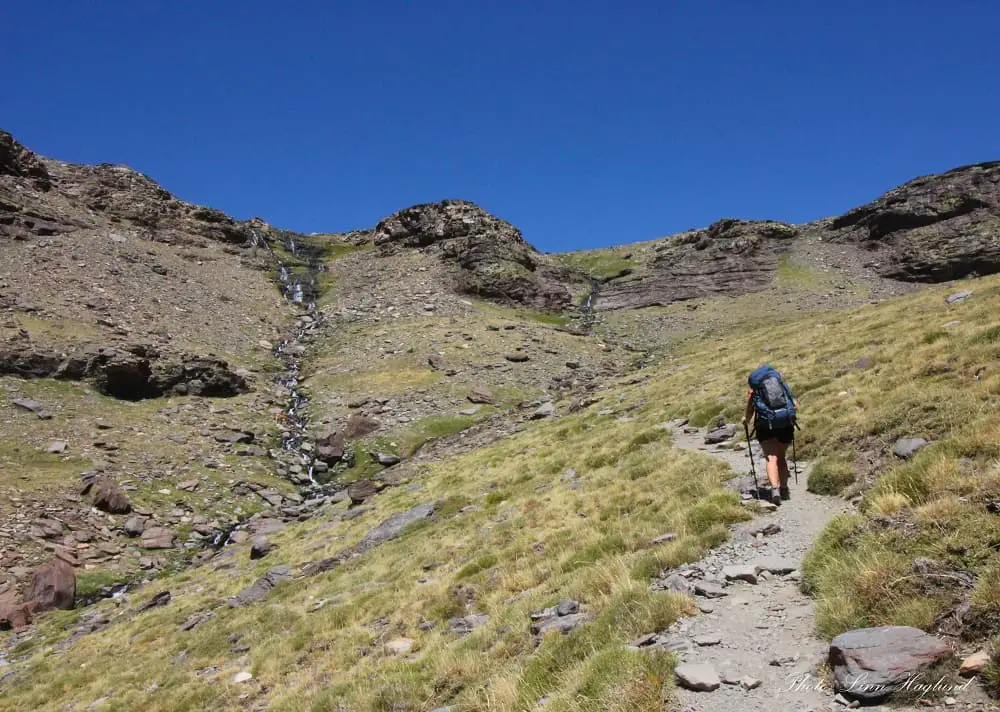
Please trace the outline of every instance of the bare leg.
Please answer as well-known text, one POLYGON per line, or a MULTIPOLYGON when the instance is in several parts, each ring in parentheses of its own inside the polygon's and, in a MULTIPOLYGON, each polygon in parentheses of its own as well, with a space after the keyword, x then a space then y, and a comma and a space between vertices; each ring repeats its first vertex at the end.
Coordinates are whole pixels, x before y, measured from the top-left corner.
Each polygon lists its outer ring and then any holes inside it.
MULTIPOLYGON (((762 449, 766 457, 766 472, 769 483, 774 488, 780 487, 780 468, 779 461, 783 459, 782 444, 776 439, 769 439, 761 443, 762 449)), ((787 463, 785 468, 787 471, 787 463)))

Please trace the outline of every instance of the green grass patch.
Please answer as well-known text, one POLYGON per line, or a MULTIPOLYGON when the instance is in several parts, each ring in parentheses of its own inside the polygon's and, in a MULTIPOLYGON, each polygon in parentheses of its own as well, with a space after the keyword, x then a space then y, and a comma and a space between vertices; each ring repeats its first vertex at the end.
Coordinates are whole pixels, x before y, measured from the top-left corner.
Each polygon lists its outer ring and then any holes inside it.
POLYGON ((824 457, 819 459, 814 463, 807 482, 807 490, 816 494, 831 495, 836 495, 855 482, 856 477, 853 464, 845 458, 835 457, 824 457))

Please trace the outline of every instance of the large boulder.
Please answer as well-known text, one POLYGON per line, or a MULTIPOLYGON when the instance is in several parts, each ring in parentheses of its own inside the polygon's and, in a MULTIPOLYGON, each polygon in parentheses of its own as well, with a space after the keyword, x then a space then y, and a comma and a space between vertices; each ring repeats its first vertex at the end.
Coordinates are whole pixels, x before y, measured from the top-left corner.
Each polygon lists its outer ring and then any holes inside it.
POLYGON ((113 514, 128 514, 132 508, 131 502, 126 494, 116 482, 110 478, 103 476, 96 480, 93 489, 94 505, 101 510, 113 514))
POLYGON ((899 691, 905 682, 952 657, 952 650, 945 642, 916 628, 905 626, 887 626, 853 630, 834 637, 829 649, 829 663, 833 670, 837 689, 845 694, 863 701, 876 701, 884 699, 899 691))
POLYGON ((343 433, 329 426, 322 431, 316 442, 316 449, 315 454, 318 459, 328 464, 332 464, 338 462, 344 457, 345 451, 345 438, 343 433))
POLYGON ((37 611, 55 609, 71 610, 75 605, 76 585, 75 573, 70 565, 59 559, 55 559, 40 567, 36 570, 24 594, 24 603, 33 605, 37 611))

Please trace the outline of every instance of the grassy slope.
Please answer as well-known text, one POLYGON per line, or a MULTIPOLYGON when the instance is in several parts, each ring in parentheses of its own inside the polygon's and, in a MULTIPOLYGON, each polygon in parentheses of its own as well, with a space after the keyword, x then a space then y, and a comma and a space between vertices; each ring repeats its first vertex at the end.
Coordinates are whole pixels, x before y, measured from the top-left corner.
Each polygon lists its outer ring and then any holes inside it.
POLYGON ((817 631, 828 638, 852 627, 882 624, 908 624, 931 629, 937 616, 953 607, 955 571, 970 571, 976 576, 968 634, 972 638, 994 635, 1000 627, 1000 539, 997 515, 988 511, 1000 501, 1000 368, 1000 325, 995 309, 1000 299, 1000 277, 968 281, 975 294, 970 301, 947 306, 943 298, 956 287, 937 288, 882 304, 806 317, 683 345, 660 370, 670 374, 658 383, 649 408, 705 423, 720 415, 730 420, 739 416, 745 373, 764 360, 782 368, 802 401, 802 432, 798 438, 800 457, 818 458, 811 489, 864 494, 859 515, 837 519, 806 561, 805 585, 817 598, 817 631), (906 463, 890 456, 896 438, 915 436, 934 442, 906 463), (919 556, 943 562, 942 574, 914 575, 911 563, 919 556))
MULTIPOLYGON (((612 416, 581 414, 548 422, 482 450, 432 467, 423 475, 421 489, 393 491, 375 500, 373 511, 347 522, 319 518, 275 536, 279 549, 264 562, 249 564, 245 550, 237 552, 235 571, 193 570, 167 579, 136 596, 144 600, 165 588, 175 596, 170 605, 112 625, 106 632, 89 635, 61 654, 39 646, 25 673, 15 678, 2 703, 17 709, 57 708, 71 700, 86 703, 115 691, 106 709, 247 709, 257 703, 275 710, 391 709, 398 702, 420 709, 450 702, 458 709, 520 710, 551 694, 552 709, 660 709, 672 659, 627 652, 623 645, 640 634, 660 630, 690 609, 683 598, 648 591, 649 578, 663 567, 690 559, 727 536, 726 522, 745 516, 732 494, 718 490, 725 470, 708 457, 672 450, 667 434, 648 417, 620 423, 612 416), (357 541, 370 527, 392 514, 426 501, 442 502, 437 520, 414 526, 403 537, 326 574, 280 586, 265 604, 239 610, 217 607, 214 619, 185 634, 177 629, 193 612, 218 605, 272 565, 319 559, 357 541), (544 641, 534 656, 528 614, 566 597, 576 597, 597 619, 572 635, 544 641), (462 640, 447 631, 445 618, 474 612, 489 614, 489 624, 462 640), (411 659, 394 658, 384 651, 384 642, 401 635, 418 642, 411 659), (252 648, 245 657, 228 653, 230 635, 240 631, 252 648), (256 680, 237 689, 227 682, 239 669, 251 669, 256 680), (670 529, 681 534, 676 541, 654 548, 650 539, 670 529), (433 630, 421 631, 422 621, 439 621, 433 630), (571 468, 577 472, 579 487, 564 475, 571 468), (128 666, 113 663, 128 648, 128 666), (319 599, 328 601, 318 611, 308 612, 319 599)), ((57 630, 73 614, 58 614, 43 630, 50 640, 65 635, 57 630)))
POLYGON ((316 519, 274 537, 280 548, 264 562, 250 565, 240 550, 231 571, 192 570, 136 595, 139 602, 168 587, 174 602, 83 638, 61 654, 48 648, 71 613, 50 616, 26 670, 10 681, 0 708, 56 708, 71 700, 85 704, 115 690, 105 709, 251 709, 306 710, 424 708, 520 710, 551 694, 551 709, 659 709, 671 661, 627 652, 622 645, 635 635, 663 628, 686 608, 682 600, 648 591, 648 578, 661 568, 691 558, 726 536, 725 522, 742 515, 734 500, 717 489, 724 475, 713 460, 673 450, 655 425, 671 415, 686 415, 703 424, 718 416, 739 417, 746 372, 766 359, 783 370, 803 403, 799 456, 819 459, 819 471, 856 472, 860 452, 872 455, 856 490, 865 492, 861 515, 836 520, 809 557, 804 584, 817 597, 818 629, 826 637, 860 624, 905 623, 929 627, 950 602, 948 592, 910 574, 911 559, 925 555, 978 575, 971 601, 975 635, 992 635, 1000 620, 1000 566, 995 517, 985 505, 1000 498, 998 407, 1000 400, 1000 336, 996 314, 1000 277, 971 281, 975 294, 970 301, 946 307, 943 297, 955 288, 937 288, 879 305, 790 319, 774 326, 749 325, 727 335, 685 340, 641 382, 607 391, 603 404, 635 420, 621 421, 589 411, 551 421, 473 453, 434 465, 421 476, 422 490, 395 489, 374 500, 374 510, 348 522, 316 519), (443 501, 438 520, 414 526, 404 537, 326 574, 280 586, 266 603, 246 609, 217 608, 215 618, 186 634, 177 629, 188 616, 231 595, 272 565, 319 559, 357 541, 372 525, 416 503, 443 501), (565 597, 577 597, 597 619, 566 638, 549 639, 532 655, 528 614, 565 597), (472 612, 489 613, 489 624, 463 640, 441 626, 422 632, 419 623, 472 612), (907 463, 886 454, 899 436, 922 436, 935 442, 907 463), (402 634, 417 641, 412 658, 389 657, 383 643, 402 634), (228 653, 230 635, 243 631, 252 648, 245 656, 228 653), (651 549, 650 538, 669 529, 682 533, 677 542, 651 549), (240 669, 251 669, 256 679, 239 687, 227 682, 240 669), (578 490, 563 475, 571 467, 580 478, 578 490), (129 666, 110 664, 128 648, 129 666))

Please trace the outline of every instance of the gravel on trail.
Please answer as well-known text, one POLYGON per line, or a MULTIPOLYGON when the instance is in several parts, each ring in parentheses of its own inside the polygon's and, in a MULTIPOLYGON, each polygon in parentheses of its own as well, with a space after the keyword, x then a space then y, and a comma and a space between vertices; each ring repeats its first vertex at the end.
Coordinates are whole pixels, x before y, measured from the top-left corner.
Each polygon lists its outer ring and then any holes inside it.
MULTIPOLYGON (((726 583, 726 596, 712 599, 707 613, 678 620, 664 635, 674 642, 679 662, 709 665, 724 683, 709 693, 677 687, 678 709, 688 712, 805 712, 845 708, 835 700, 828 676, 821 677, 821 668, 827 657, 829 644, 814 635, 813 601, 799 589, 801 562, 814 540, 832 518, 854 508, 841 498, 815 495, 805 489, 810 464, 799 462, 799 482, 790 481, 791 499, 773 512, 760 514, 750 521, 734 526, 731 538, 694 565, 707 579, 725 582, 724 567, 755 567, 763 571, 755 585, 740 579, 726 583), (769 574, 763 567, 787 570, 787 565, 796 568, 791 574, 769 574), (770 523, 780 526, 780 532, 766 535, 759 531, 770 523), (759 680, 761 684, 749 690, 740 680, 759 680), (697 645, 709 637, 720 640, 718 645, 697 645)), ((704 444, 704 431, 685 433, 679 428, 673 430, 675 447, 704 452, 729 464, 736 476, 729 485, 742 489, 752 483, 746 445, 739 451, 732 442, 710 447, 704 444)), ((968 688, 949 710, 995 710, 979 689, 968 688)), ((755 444, 757 479, 764 484, 763 461, 755 444)), ((923 710, 925 706, 893 703, 892 708, 900 711, 923 710)))

